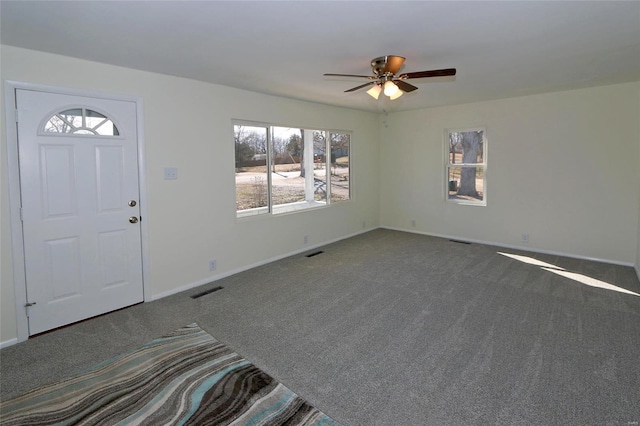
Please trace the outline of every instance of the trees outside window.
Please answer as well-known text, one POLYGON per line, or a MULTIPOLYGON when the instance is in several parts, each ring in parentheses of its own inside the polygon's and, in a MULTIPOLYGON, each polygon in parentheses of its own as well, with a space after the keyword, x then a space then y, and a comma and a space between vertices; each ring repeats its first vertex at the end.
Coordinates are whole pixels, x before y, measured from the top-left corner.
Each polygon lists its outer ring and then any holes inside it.
POLYGON ((351 135, 348 133, 337 133, 331 132, 329 145, 330 149, 330 159, 329 161, 330 167, 331 203, 350 199, 350 151, 351 135))
POLYGON ((470 129, 449 129, 445 131, 445 144, 447 150, 445 192, 447 196, 447 201, 460 204, 486 205, 486 172, 487 166, 486 157, 487 147, 486 132, 484 128, 474 128, 470 129))
POLYGON ((351 137, 349 133, 323 130, 276 126, 251 123, 234 122, 236 201, 237 216, 242 217, 270 213, 275 214, 323 206, 350 199, 350 145, 351 137))
POLYGON ((268 200, 269 196, 268 187, 269 176, 267 167, 267 151, 268 127, 244 125, 235 125, 234 130, 236 181, 236 198, 237 210, 251 210, 255 214, 268 213, 268 200), (242 169, 245 165, 250 165, 251 172, 239 177, 237 171, 242 169))

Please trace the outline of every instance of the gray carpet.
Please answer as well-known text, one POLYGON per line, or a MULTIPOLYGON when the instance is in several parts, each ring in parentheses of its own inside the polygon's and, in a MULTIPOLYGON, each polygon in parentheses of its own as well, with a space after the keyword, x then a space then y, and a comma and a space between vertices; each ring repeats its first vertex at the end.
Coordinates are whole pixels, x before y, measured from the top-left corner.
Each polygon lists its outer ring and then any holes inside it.
POLYGON ((637 424, 640 420, 640 297, 593 287, 498 253, 503 252, 530 257, 639 294, 640 286, 633 268, 548 255, 533 254, 477 244, 461 244, 438 238, 386 230, 377 230, 321 248, 325 252, 314 257, 294 256, 155 302, 142 304, 40 336, 0 351, 0 395, 3 399, 66 376, 124 352, 179 327, 193 322, 336 420, 346 425, 458 425, 462 424, 531 425, 637 424), (220 285, 225 288, 195 300, 189 295, 220 285))

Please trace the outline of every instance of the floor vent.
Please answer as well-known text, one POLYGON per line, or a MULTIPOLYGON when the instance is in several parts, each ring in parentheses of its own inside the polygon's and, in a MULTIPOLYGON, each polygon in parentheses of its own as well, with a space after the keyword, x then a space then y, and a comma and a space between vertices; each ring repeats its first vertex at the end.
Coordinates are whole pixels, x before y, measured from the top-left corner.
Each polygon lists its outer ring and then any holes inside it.
POLYGON ((309 258, 312 257, 316 256, 325 252, 322 251, 316 251, 318 252, 311 253, 305 256, 309 258))
POLYGON ((452 242, 457 243, 470 245, 471 243, 466 241, 456 240, 451 239, 448 241, 452 242))
POLYGON ((196 299, 211 293, 215 292, 224 288, 225 287, 219 286, 218 286, 211 289, 195 294, 191 296, 192 299, 196 299))

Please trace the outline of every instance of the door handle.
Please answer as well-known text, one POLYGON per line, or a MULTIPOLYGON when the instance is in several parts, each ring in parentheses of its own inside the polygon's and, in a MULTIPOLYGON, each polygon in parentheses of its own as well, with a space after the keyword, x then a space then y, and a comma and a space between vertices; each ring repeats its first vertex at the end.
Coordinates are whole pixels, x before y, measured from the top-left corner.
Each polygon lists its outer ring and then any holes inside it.
POLYGON ((129 218, 129 222, 132 223, 136 223, 138 222, 138 218, 136 216, 132 216, 129 218))
POLYGON ((128 203, 129 206, 131 207, 135 207, 137 204, 138 203, 134 200, 130 200, 128 203))

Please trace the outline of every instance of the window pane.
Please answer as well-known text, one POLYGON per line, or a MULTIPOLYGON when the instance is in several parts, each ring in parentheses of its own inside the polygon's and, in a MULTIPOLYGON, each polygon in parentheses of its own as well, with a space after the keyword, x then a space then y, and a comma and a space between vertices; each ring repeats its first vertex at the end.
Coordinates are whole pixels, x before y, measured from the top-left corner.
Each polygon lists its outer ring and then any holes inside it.
POLYGON ((267 128, 238 125, 234 125, 235 157, 236 171, 235 175, 236 185, 236 209, 244 215, 250 215, 268 213, 267 145, 267 128))
POLYGON ((315 201, 326 202, 327 196, 327 183, 326 179, 327 175, 326 171, 327 167, 326 160, 326 132, 315 130, 313 132, 313 161, 314 199, 315 201))
POLYGON ((87 109, 85 112, 85 125, 87 129, 89 129, 96 134, 101 135, 115 136, 119 135, 118 130, 112 121, 102 114, 92 110, 87 109))
POLYGON ((349 173, 350 167, 349 163, 350 147, 350 135, 346 133, 331 133, 331 139, 330 143, 331 157, 330 163, 331 171, 331 202, 333 202, 350 199, 350 186, 349 173))
POLYGON ((449 132, 449 164, 483 164, 484 132, 482 131, 469 131, 465 132, 449 132))
POLYGON ((88 127, 91 121, 94 125, 108 118, 102 114, 92 110, 88 109, 86 110, 85 110, 87 125, 88 127))
POLYGON ((272 205, 274 206, 305 201, 305 189, 304 148, 304 132, 298 128, 273 127, 273 167, 271 176, 272 178, 272 205))
POLYGON ((52 116, 44 126, 44 132, 49 133, 73 133, 77 128, 82 126, 82 109, 69 109, 52 116))
POLYGON ((452 166, 448 168, 448 200, 472 201, 476 202, 484 200, 484 167, 464 167, 452 166))
POLYGON ((59 115, 55 115, 50 118, 44 127, 44 132, 49 133, 69 133, 71 128, 68 122, 65 122, 59 115))
POLYGON ((106 136, 118 136, 119 132, 117 128, 111 120, 104 120, 95 127, 92 129, 95 134, 106 136))
POLYGON ((69 109, 58 114, 58 116, 68 123, 70 123, 73 128, 77 128, 82 127, 82 109, 69 109))

